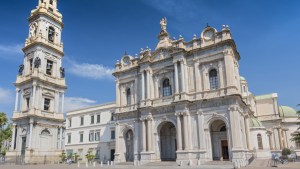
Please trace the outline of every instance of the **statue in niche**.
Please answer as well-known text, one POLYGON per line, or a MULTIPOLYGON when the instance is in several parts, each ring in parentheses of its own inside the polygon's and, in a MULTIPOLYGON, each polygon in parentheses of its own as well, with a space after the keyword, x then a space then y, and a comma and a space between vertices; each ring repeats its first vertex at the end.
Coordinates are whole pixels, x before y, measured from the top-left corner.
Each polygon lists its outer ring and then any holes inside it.
POLYGON ((32 37, 36 37, 38 28, 36 23, 35 23, 31 25, 30 30, 30 39, 32 37))
POLYGON ((167 21, 166 17, 164 18, 163 18, 160 20, 161 32, 166 32, 167 21))
POLYGON ((65 78, 65 69, 62 67, 60 67, 60 70, 61 78, 65 78))
POLYGON ((39 57, 35 58, 34 64, 34 68, 39 68, 41 64, 41 61, 39 57))
POLYGON ((22 63, 19 67, 19 74, 20 76, 23 75, 24 65, 22 63))

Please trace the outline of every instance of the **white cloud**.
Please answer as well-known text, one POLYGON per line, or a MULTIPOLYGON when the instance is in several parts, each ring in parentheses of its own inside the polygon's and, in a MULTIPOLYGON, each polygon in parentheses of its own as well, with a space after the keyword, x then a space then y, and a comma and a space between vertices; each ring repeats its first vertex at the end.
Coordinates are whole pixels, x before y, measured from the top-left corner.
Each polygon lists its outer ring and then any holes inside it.
POLYGON ((2 88, 0 86, 0 105, 9 105, 14 103, 14 98, 13 91, 12 91, 8 89, 2 88))
POLYGON ((18 55, 22 56, 23 54, 22 49, 23 45, 21 44, 10 45, 6 45, 0 44, 0 58, 8 59, 12 59, 15 58, 10 56, 14 55, 12 56, 17 55, 18 55))
POLYGON ((64 111, 67 112, 71 110, 73 110, 89 107, 95 105, 97 102, 93 100, 87 98, 75 97, 65 97, 64 103, 65 101, 64 107, 64 111))
POLYGON ((112 74, 114 70, 115 69, 104 66, 100 64, 79 63, 69 59, 66 59, 66 60, 69 64, 67 68, 67 73, 69 72, 77 76, 93 79, 97 80, 100 79, 113 79, 113 75, 112 74))

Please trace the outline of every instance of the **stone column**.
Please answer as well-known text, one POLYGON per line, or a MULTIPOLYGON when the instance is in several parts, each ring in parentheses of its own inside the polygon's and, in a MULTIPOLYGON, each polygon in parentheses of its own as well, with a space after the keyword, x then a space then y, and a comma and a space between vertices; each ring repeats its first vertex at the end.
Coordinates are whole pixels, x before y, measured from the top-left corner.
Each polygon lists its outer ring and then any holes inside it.
POLYGON ((134 128, 135 126, 134 131, 134 150, 135 158, 133 159, 138 160, 139 145, 139 137, 140 139, 139 134, 139 130, 140 132, 139 127, 139 122, 137 121, 134 122, 134 128))
POLYGON ((287 130, 289 129, 284 130, 284 131, 286 143, 286 147, 289 148, 289 142, 287 141, 289 141, 287 137, 287 130))
POLYGON ((233 73, 234 68, 234 64, 233 60, 232 51, 228 50, 226 50, 223 52, 224 54, 225 67, 226 75, 227 87, 232 86, 234 86, 234 81, 233 76, 234 78, 234 71, 233 73))
POLYGON ((189 148, 189 138, 188 123, 188 115, 185 111, 184 113, 183 116, 184 126, 183 124, 184 132, 184 150, 188 150, 189 148))
POLYGON ((277 128, 275 127, 273 128, 273 132, 274 146, 275 150, 279 150, 280 149, 280 145, 279 140, 280 139, 278 133, 277 128))
POLYGON ((145 83, 144 70, 142 73, 142 100, 145 100, 145 83))
POLYGON ((16 96, 15 103, 15 107, 14 111, 17 112, 18 111, 19 99, 19 90, 17 87, 16 92, 16 96))
POLYGON ((202 91, 202 80, 201 78, 199 65, 200 65, 199 61, 198 61, 194 63, 195 75, 195 88, 196 92, 202 91))
POLYGON ((152 126, 152 120, 153 119, 149 118, 147 120, 147 134, 148 138, 147 136, 148 151, 152 151, 152 130, 151 132, 152 126))
POLYGON ((182 129, 181 122, 181 118, 180 120, 181 116, 180 113, 176 113, 175 116, 176 114, 177 122, 177 148, 179 151, 182 150, 182 137, 183 137, 181 129, 182 129))
POLYGON ((58 114, 59 110, 59 93, 57 90, 55 93, 55 112, 57 112, 58 114))
POLYGON ((250 144, 249 138, 250 140, 249 135, 250 131, 249 126, 249 117, 248 115, 245 119, 244 117, 245 128, 246 132, 245 130, 246 135, 246 139, 247 145, 248 150, 252 150, 252 146, 250 144))
POLYGON ((62 94, 62 102, 61 113, 64 113, 64 91, 62 94))
POLYGON ((268 133, 269 144, 270 150, 273 150, 273 146, 272 139, 273 141, 272 137, 272 134, 273 133, 269 132, 268 133))
POLYGON ((204 116, 202 112, 197 112, 198 129, 198 140, 199 148, 200 150, 204 150, 206 146, 205 139, 204 124, 204 116))
POLYGON ((186 83, 185 78, 185 71, 184 66, 185 68, 184 63, 184 61, 183 60, 179 63, 181 64, 180 68, 181 66, 181 70, 182 80, 181 78, 182 82, 182 92, 187 92, 185 91, 186 87, 185 84, 186 86, 185 81, 186 83))
POLYGON ((32 135, 33 125, 33 119, 30 119, 30 127, 29 131, 30 129, 29 138, 29 149, 33 148, 32 147, 32 137, 33 133, 32 135))
POLYGON ((16 124, 13 124, 12 133, 12 138, 10 150, 13 151, 14 150, 15 140, 15 136, 16 132, 15 134, 16 128, 16 124))
POLYGON ((203 84, 203 89, 204 91, 208 91, 210 87, 209 85, 208 72, 207 68, 204 66, 202 66, 203 72, 202 70, 203 84))
POLYGON ((219 61, 218 65, 219 79, 219 86, 220 88, 224 88, 224 83, 223 70, 223 66, 222 61, 219 61))
POLYGON ((279 128, 277 128, 279 138, 280 148, 281 150, 283 147, 282 138, 281 129, 279 128))
POLYGON ((35 103, 36 89, 36 84, 33 84, 33 92, 32 101, 31 106, 32 104, 31 108, 37 108, 35 106, 36 104, 35 103))
MULTIPOLYGON (((120 104, 120 95, 119 86, 119 82, 120 81, 116 80, 116 106, 118 107, 122 106, 120 104)), ((136 91, 137 91, 137 90, 136 89, 136 91)))
POLYGON ((138 102, 138 82, 137 77, 134 82, 135 83, 134 86, 135 90, 134 88, 134 101, 135 107, 138 102))
POLYGON ((116 154, 120 153, 120 147, 119 143, 120 145, 119 141, 120 137, 119 139, 119 134, 120 130, 119 132, 120 126, 118 122, 116 122, 115 127, 115 152, 116 154))
POLYGON ((62 138, 63 135, 62 134, 63 127, 61 126, 60 125, 60 130, 59 137, 60 135, 59 148, 62 149, 63 149, 62 144, 63 139, 62 138))
POLYGON ((174 67, 175 81, 175 93, 178 93, 179 91, 178 75, 178 68, 177 63, 178 62, 174 63, 174 67))
POLYGON ((142 148, 142 152, 146 152, 146 123, 145 119, 142 119, 142 137, 143 135, 142 142, 143 140, 142 148))
POLYGON ((232 149, 237 149, 241 148, 241 132, 240 130, 241 128, 239 124, 240 124, 239 113, 237 109, 237 107, 233 106, 228 109, 230 118, 230 124, 232 139, 232 149))
POLYGON ((151 99, 150 90, 150 71, 149 70, 145 71, 147 72, 147 80, 146 78, 147 82, 147 99, 151 99))

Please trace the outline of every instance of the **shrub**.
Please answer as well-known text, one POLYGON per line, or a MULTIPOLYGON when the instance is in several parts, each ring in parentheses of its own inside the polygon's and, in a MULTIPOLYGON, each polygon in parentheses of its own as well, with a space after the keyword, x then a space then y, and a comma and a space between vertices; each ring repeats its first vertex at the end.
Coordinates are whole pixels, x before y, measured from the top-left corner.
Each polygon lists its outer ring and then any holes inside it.
POLYGON ((290 155, 291 154, 291 150, 288 148, 284 148, 282 151, 282 155, 285 156, 290 155))

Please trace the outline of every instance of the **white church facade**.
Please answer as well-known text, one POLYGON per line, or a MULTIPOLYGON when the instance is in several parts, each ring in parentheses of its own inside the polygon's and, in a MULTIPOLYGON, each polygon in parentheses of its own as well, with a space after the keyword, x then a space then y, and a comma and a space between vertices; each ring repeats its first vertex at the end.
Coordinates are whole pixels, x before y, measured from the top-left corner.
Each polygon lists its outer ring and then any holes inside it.
POLYGON ((265 95, 255 96, 249 91, 246 79, 239 74, 239 64, 240 56, 228 26, 222 26, 220 31, 210 26, 203 29, 199 38, 195 35, 191 41, 186 42, 183 37, 171 40, 166 28, 167 22, 165 17, 160 22, 161 30, 158 36, 158 43, 154 51, 148 48, 142 49, 139 56, 131 56, 126 54, 116 63, 113 75, 116 79, 116 98, 115 102, 68 112, 64 119, 64 94, 67 89, 62 61, 64 55, 61 35, 63 26, 62 17, 57 8, 57 0, 40 0, 37 8, 32 11, 29 18, 30 32, 23 49, 24 55, 24 62, 20 67, 16 82, 16 99, 15 108, 12 119, 14 124, 12 143, 8 155, 25 157, 25 162, 32 163, 48 160, 58 161, 60 152, 77 153, 83 158, 87 151, 92 151, 96 154, 99 161, 114 161, 116 164, 126 162, 145 164, 150 162, 173 161, 183 165, 199 165, 211 161, 230 161, 237 167, 246 166, 252 157, 261 158, 270 158, 272 152, 279 152, 284 148, 290 148, 300 155, 300 143, 290 142, 292 135, 297 133, 298 116, 293 108, 278 105, 278 97, 276 93, 265 95))
POLYGON ((115 162, 136 161, 143 163, 174 160, 184 165, 198 165, 207 161, 220 160, 230 160, 237 167, 245 166, 253 155, 258 158, 270 158, 272 151, 277 152, 286 147, 299 152, 299 144, 290 141, 292 135, 297 132, 297 114, 294 109, 284 106, 278 106, 277 94, 254 96, 248 89, 247 81, 239 73, 239 63, 240 57, 228 26, 223 26, 219 32, 215 28, 208 26, 202 31, 199 39, 195 36, 190 42, 186 42, 183 37, 171 40, 166 29, 167 21, 164 17, 161 21, 161 31, 158 37, 159 42, 153 52, 148 48, 140 51, 140 56, 134 56, 126 55, 116 63, 116 69, 113 74, 116 78, 116 145, 115 162))

